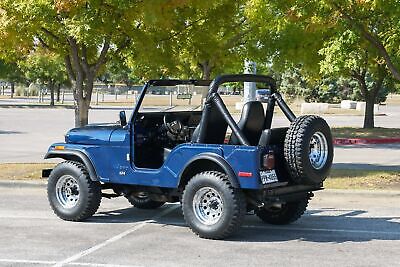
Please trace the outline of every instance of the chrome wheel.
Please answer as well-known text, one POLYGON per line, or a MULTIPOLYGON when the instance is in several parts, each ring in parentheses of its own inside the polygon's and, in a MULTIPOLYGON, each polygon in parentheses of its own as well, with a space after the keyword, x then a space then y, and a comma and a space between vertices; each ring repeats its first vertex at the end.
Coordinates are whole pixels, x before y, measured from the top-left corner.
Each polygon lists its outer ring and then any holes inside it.
POLYGON ((309 159, 312 166, 314 168, 318 170, 324 167, 327 161, 328 157, 328 143, 323 133, 319 132, 315 132, 311 138, 309 150, 309 159))
POLYGON ((223 212, 223 206, 224 204, 222 198, 218 192, 214 189, 210 187, 205 187, 198 190, 195 194, 193 200, 193 207, 194 213, 198 220, 202 223, 206 225, 212 225, 218 222, 222 216, 223 212))
POLYGON ((79 185, 76 179, 73 177, 69 175, 65 175, 61 177, 60 178, 56 184, 56 198, 63 208, 69 209, 75 207, 79 199, 79 185))

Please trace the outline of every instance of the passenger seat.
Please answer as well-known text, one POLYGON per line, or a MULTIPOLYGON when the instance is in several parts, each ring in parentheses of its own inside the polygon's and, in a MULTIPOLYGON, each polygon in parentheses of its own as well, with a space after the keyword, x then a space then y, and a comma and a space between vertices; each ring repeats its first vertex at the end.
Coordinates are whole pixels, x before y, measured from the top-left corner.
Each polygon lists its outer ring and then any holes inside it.
MULTIPOLYGON (((245 103, 243 107, 241 117, 238 123, 238 127, 240 128, 244 135, 252 146, 257 146, 262 132, 265 119, 265 115, 263 106, 261 102, 257 101, 250 101, 245 103)), ((240 143, 236 135, 233 132, 228 143, 234 145, 239 145, 240 143)))

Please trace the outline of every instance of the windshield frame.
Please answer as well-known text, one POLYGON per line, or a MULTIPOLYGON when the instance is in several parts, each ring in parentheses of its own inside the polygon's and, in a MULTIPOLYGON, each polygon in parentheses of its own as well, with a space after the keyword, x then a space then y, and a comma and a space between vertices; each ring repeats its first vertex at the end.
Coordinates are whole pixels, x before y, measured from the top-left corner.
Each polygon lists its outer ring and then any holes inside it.
POLYGON ((143 87, 136 105, 135 106, 130 119, 130 122, 133 122, 137 114, 138 114, 146 93, 151 86, 171 86, 184 85, 205 86, 209 87, 212 81, 210 80, 187 80, 167 79, 163 79, 161 80, 151 80, 145 83, 143 87))

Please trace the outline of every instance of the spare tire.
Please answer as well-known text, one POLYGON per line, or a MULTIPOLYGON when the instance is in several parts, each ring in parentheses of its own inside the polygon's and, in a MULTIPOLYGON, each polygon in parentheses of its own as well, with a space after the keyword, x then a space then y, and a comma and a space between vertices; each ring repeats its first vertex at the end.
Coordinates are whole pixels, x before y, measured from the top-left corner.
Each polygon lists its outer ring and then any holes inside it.
POLYGON ((333 159, 333 150, 332 137, 330 128, 324 119, 318 116, 308 115, 299 117, 294 121, 292 122, 286 134, 284 148, 284 154, 289 172, 293 181, 298 184, 305 184, 314 185, 319 184, 325 180, 329 173, 333 159))

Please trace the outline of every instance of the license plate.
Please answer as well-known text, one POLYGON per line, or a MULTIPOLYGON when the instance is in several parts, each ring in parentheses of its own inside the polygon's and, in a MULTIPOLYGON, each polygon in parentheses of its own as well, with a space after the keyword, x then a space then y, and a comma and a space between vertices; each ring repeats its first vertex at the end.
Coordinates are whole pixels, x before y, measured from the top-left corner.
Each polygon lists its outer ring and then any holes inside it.
POLYGON ((262 183, 263 184, 268 184, 276 182, 278 182, 278 178, 276 174, 275 170, 266 170, 264 171, 260 171, 260 175, 262 183))

